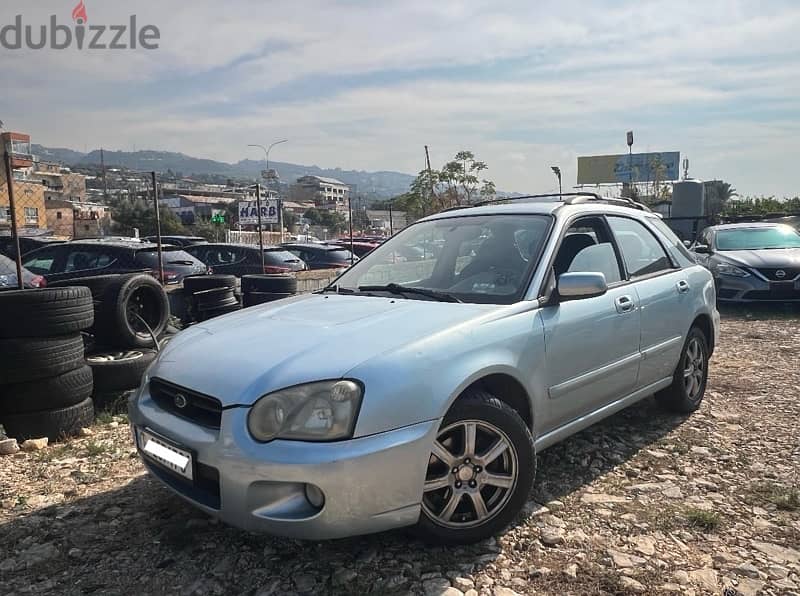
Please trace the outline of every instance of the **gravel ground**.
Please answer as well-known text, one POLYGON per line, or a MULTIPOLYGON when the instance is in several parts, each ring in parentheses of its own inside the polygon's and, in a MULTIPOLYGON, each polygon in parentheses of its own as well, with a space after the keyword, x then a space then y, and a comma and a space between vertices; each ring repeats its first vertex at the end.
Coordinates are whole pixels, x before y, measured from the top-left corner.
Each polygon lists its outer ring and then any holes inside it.
POLYGON ((404 532, 319 543, 302 542, 246 533, 215 522, 191 508, 145 475, 134 451, 124 416, 103 416, 88 436, 33 452, 0 457, 0 594, 75 594, 98 593, 143 594, 341 594, 390 593, 511 596, 518 594, 800 594, 800 368, 800 317, 796 311, 724 312, 723 339, 714 357, 706 399, 700 410, 688 419, 662 413, 650 398, 540 454, 536 486, 524 514, 503 536, 466 548, 428 547, 404 532))

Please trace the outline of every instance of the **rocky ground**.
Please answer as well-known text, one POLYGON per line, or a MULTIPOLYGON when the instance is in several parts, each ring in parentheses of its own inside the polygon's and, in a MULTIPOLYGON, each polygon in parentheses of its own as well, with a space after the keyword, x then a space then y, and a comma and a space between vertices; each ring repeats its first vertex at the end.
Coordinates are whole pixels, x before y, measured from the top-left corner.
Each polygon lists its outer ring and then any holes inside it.
POLYGON ((428 547, 404 532, 321 543, 307 543, 245 533, 216 522, 193 510, 145 475, 135 453, 124 416, 103 416, 90 435, 40 450, 0 457, 0 592, 7 594, 166 594, 341 594, 392 593, 508 596, 518 594, 800 594, 800 317, 796 311, 724 312, 723 340, 714 357, 706 400, 699 411, 688 419, 665 414, 649 399, 539 455, 537 483, 524 515, 501 536, 468 548, 428 547))

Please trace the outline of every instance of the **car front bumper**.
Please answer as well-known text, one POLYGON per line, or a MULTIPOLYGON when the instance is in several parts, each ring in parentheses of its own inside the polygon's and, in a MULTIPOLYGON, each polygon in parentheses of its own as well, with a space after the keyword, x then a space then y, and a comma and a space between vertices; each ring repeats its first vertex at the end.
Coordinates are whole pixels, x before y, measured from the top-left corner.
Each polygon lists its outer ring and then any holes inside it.
POLYGON ((781 282, 772 282, 763 280, 751 274, 749 277, 742 278, 729 276, 721 276, 715 277, 715 284, 717 291, 717 299, 721 302, 747 303, 754 302, 791 302, 800 301, 800 280, 781 282))
POLYGON ((260 444, 251 438, 246 427, 247 407, 234 407, 223 410, 220 429, 207 428, 163 410, 150 398, 146 384, 129 403, 129 419, 134 429, 146 429, 191 452, 195 461, 194 479, 190 481, 163 467, 139 450, 143 462, 150 473, 177 494, 207 513, 241 529, 304 539, 328 539, 377 532, 414 524, 418 520, 424 480, 431 447, 439 425, 437 420, 420 423, 387 432, 345 441, 318 443, 278 440, 260 444), (318 488, 324 496, 324 505, 316 508, 305 495, 308 483, 318 488))

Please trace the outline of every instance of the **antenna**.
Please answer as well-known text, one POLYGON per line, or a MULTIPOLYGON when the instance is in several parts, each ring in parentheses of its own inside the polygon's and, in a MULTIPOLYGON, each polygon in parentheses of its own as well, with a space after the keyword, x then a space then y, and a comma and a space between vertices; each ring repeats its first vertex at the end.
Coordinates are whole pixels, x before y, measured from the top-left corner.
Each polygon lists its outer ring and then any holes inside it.
POLYGON ((688 158, 684 158, 683 162, 682 162, 684 173, 684 177, 683 175, 684 180, 689 178, 688 177, 689 162, 688 158))

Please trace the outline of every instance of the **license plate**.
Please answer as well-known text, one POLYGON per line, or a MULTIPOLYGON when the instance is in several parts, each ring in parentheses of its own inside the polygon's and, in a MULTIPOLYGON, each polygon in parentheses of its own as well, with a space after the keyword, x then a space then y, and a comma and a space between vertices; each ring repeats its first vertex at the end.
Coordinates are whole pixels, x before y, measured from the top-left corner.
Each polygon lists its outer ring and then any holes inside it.
POLYGON ((145 457, 163 466, 181 476, 190 480, 193 480, 193 464, 192 453, 155 434, 148 430, 139 428, 137 432, 137 445, 145 457))

